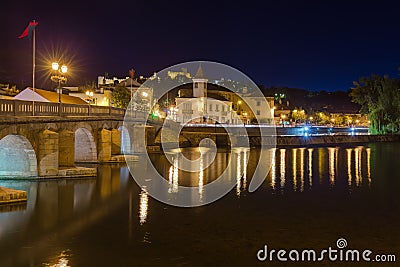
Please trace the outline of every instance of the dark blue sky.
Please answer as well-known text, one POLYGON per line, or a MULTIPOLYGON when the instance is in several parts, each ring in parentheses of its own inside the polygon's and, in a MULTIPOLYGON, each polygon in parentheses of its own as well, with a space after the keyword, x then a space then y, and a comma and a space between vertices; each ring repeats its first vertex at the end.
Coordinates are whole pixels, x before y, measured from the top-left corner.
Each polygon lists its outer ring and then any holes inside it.
POLYGON ((71 71, 70 85, 77 85, 86 81, 94 81, 98 75, 108 72, 112 76, 125 76, 130 68, 134 68, 139 75, 146 75, 178 63, 195 60, 207 60, 225 63, 242 71, 259 84, 303 88, 313 90, 347 90, 352 86, 352 82, 362 76, 368 76, 373 73, 397 76, 400 59, 400 4, 393 1, 243 1, 236 3, 228 1, 110 1, 105 4, 98 1, 80 1, 31 1, 27 4, 16 1, 2 3, 0 14, 3 19, 0 29, 2 36, 0 62, 0 80, 31 84, 31 44, 28 39, 17 38, 32 18, 39 22, 37 29, 38 78, 37 85, 46 87, 47 60, 60 54, 64 54, 64 61, 68 63, 71 71))

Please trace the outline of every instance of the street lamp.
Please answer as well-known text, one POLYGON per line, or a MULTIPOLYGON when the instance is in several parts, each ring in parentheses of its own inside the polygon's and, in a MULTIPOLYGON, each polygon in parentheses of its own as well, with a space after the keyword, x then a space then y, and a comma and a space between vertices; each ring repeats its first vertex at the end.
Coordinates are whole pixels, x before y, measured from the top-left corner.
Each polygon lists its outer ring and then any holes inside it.
POLYGON ((55 72, 57 72, 59 73, 51 76, 51 80, 58 83, 58 89, 57 87, 58 95, 58 102, 61 103, 61 94, 62 90, 61 87, 61 83, 66 83, 67 79, 64 75, 67 73, 68 69, 69 68, 65 65, 60 66, 58 62, 53 62, 51 66, 52 66, 52 70, 55 72))
POLYGON ((88 96, 89 100, 89 101, 92 105, 93 103, 93 98, 94 94, 93 91, 88 90, 84 93, 88 96))

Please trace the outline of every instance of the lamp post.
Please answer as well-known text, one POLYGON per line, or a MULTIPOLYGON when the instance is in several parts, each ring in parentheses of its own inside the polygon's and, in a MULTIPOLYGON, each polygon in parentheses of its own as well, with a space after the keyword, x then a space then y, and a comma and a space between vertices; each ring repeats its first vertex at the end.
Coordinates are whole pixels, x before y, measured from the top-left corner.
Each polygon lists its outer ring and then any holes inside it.
MULTIPOLYGON (((93 91, 87 90, 85 94, 88 96, 90 104, 93 104, 93 98, 94 94, 93 91)), ((95 102, 94 104, 96 104, 95 102)))
POLYGON ((61 94, 62 90, 61 87, 61 83, 66 83, 67 79, 65 76, 68 70, 68 68, 66 65, 62 65, 61 68, 59 64, 60 63, 54 62, 52 64, 52 70, 55 72, 59 72, 56 74, 51 76, 51 80, 58 83, 57 91, 58 93, 58 103, 61 103, 61 94))

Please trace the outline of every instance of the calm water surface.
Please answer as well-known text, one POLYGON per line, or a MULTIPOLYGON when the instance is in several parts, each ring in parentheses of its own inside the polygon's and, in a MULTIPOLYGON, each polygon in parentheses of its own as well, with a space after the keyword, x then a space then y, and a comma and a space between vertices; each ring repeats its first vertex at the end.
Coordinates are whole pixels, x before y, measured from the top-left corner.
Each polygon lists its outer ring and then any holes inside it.
MULTIPOLYGON (((369 249, 376 253, 397 255, 398 262, 381 264, 320 262, 314 266, 399 266, 400 256, 400 143, 383 143, 357 146, 298 148, 277 149, 271 152, 273 163, 270 173, 261 187, 254 193, 248 193, 246 189, 254 169, 259 151, 254 150, 232 155, 222 152, 217 154, 214 164, 202 173, 187 173, 179 171, 162 156, 153 154, 152 159, 158 170, 169 182, 168 194, 174 194, 180 185, 199 186, 198 195, 207 194, 201 188, 223 171, 230 159, 236 164, 231 177, 237 181, 236 187, 226 196, 214 203, 199 208, 179 208, 166 205, 151 198, 144 189, 139 188, 131 177, 126 165, 98 165, 98 177, 91 179, 74 179, 30 181, 2 180, 0 186, 23 189, 28 191, 28 202, 22 205, 0 206, 0 266, 213 266, 305 266, 310 264, 300 263, 257 262, 256 252, 266 244, 271 248, 288 250, 309 248, 320 249, 336 246, 336 240, 341 237, 346 238, 349 248, 369 249), (249 164, 242 177, 234 174, 243 168, 244 159, 249 159, 249 164)), ((188 150, 187 155, 195 157, 199 156, 195 150, 188 150)))

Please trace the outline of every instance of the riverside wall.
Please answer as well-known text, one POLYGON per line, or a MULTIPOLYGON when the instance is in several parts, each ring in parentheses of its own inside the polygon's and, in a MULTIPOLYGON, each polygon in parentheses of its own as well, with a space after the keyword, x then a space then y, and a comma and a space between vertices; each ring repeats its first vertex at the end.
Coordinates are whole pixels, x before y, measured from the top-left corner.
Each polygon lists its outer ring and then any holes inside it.
MULTIPOLYGON (((260 147, 263 139, 264 144, 272 145, 276 144, 277 147, 290 146, 316 146, 331 145, 352 144, 356 144, 380 142, 400 142, 400 135, 330 135, 308 136, 284 136, 266 137, 262 138, 259 136, 248 136, 250 147, 260 147)), ((198 146, 201 139, 205 138, 209 138, 216 142, 218 146, 230 146, 230 140, 228 134, 218 133, 207 133, 203 132, 199 133, 193 132, 184 132, 183 135, 185 142, 180 142, 182 147, 194 147, 198 146)))

